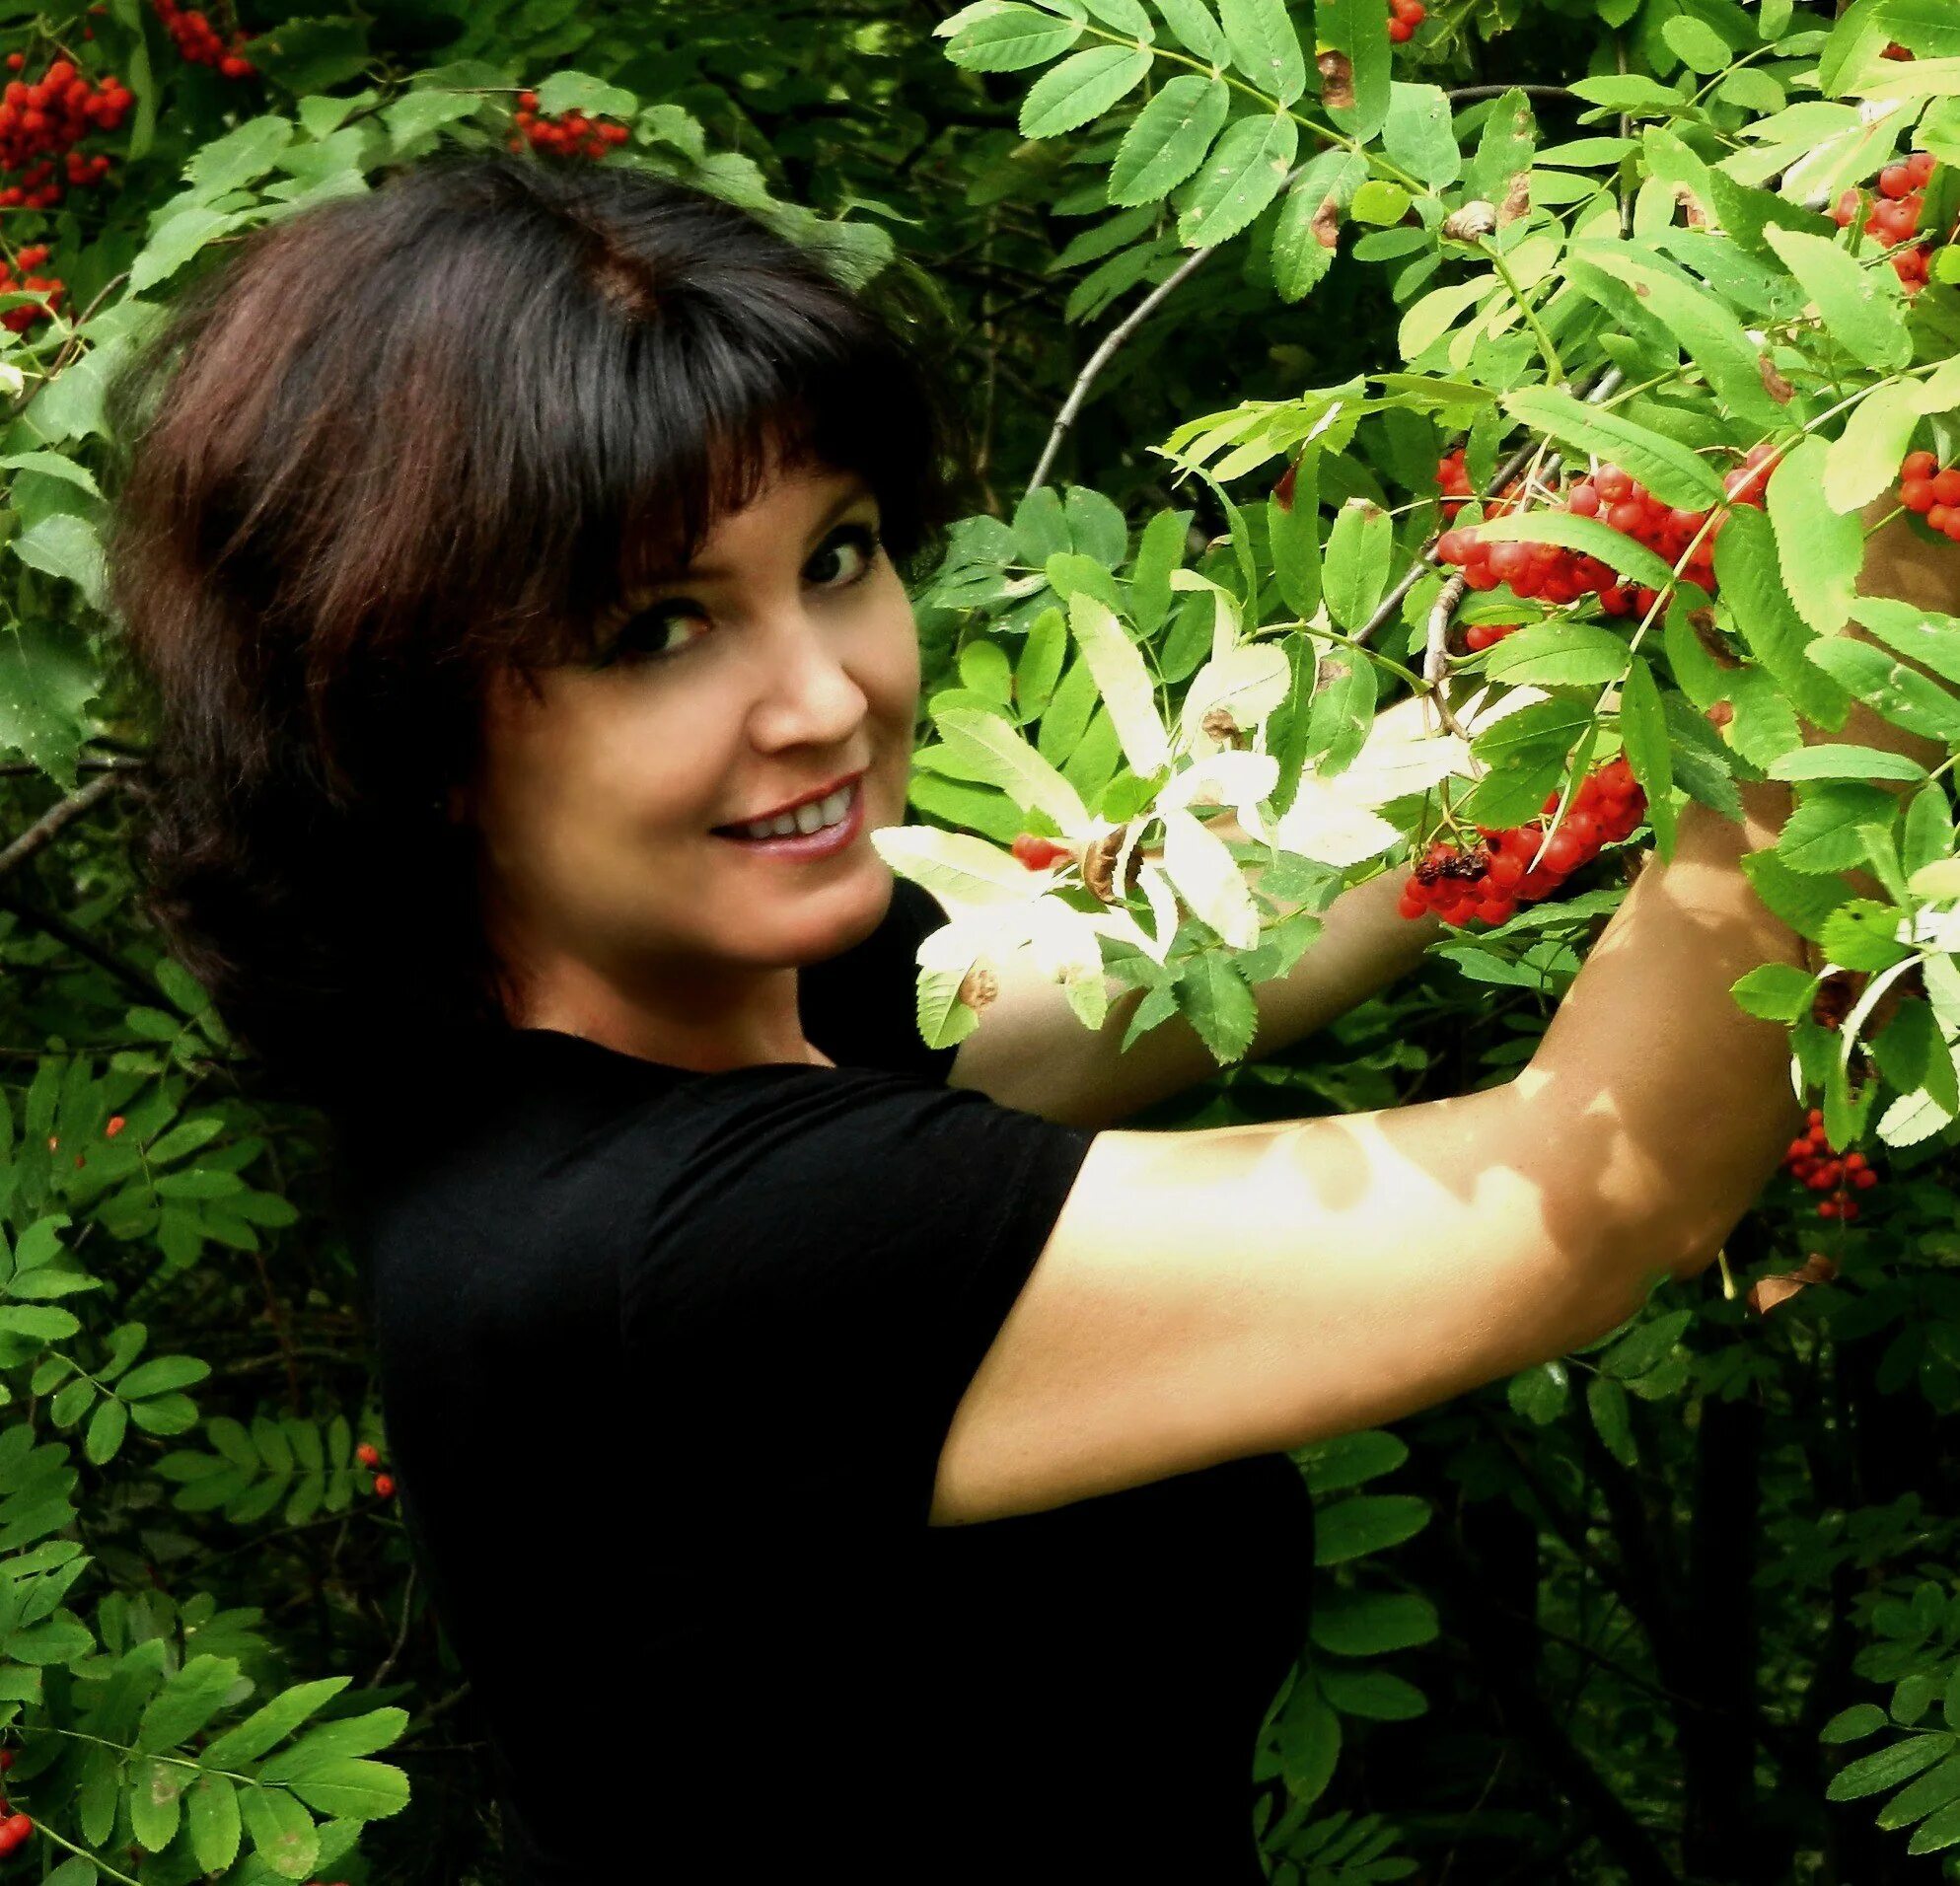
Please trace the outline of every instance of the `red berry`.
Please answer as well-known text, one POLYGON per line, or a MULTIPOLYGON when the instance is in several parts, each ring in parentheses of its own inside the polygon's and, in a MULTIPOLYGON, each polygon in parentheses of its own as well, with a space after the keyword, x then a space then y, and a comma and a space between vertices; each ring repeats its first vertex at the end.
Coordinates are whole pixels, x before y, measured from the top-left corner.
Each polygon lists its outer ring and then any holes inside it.
POLYGON ((1011 847, 1012 855, 1029 870, 1046 870, 1071 855, 1068 847, 1041 835, 1024 833, 1017 835, 1011 847))
POLYGON ((126 1124, 125 1117, 118 1115, 110 1117, 105 1126, 105 1136, 112 1137, 121 1131, 126 1124))
POLYGON ((396 1491, 396 1483, 393 1477, 387 1474, 379 1474, 374 1479, 373 1489, 376 1496, 384 1500, 392 1498, 396 1491))
POLYGON ((1907 509, 1921 516, 1925 516, 1933 506, 1935 500, 1932 480, 1927 477, 1914 476, 1903 479, 1901 485, 1901 500, 1907 509))
POLYGON ((1947 469, 1932 478, 1931 485, 1934 501, 1949 507, 1960 506, 1960 469, 1947 469))
POLYGON ((1915 183, 1909 166, 1902 162, 1888 166, 1881 173, 1879 179, 1879 188, 1886 197, 1895 199, 1904 197, 1911 193, 1915 183))
POLYGON ((355 1450, 356 1459, 363 1465, 373 1469, 380 1464, 381 1456, 379 1450, 370 1443, 361 1443, 355 1450))

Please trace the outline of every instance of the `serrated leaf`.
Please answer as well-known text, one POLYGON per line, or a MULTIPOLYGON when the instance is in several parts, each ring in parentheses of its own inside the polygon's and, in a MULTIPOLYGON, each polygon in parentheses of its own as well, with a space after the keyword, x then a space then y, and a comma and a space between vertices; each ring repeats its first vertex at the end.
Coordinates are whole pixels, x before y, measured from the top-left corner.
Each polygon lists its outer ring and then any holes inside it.
POLYGON ((1803 717, 1831 731, 1842 727, 1850 708, 1850 697, 1842 686, 1804 656, 1813 634, 1785 590, 1771 521, 1750 506, 1734 510, 1715 544, 1715 569, 1722 596, 1750 651, 1803 717))
POLYGON ((1218 15, 1236 69, 1282 108, 1294 104, 1306 90, 1306 67, 1300 41, 1282 0, 1218 0, 1218 15))
POLYGON ((1895 371, 1911 362, 1913 349, 1903 317, 1903 288, 1896 273, 1888 266, 1862 266, 1836 244, 1824 238, 1771 225, 1764 229, 1763 238, 1785 263, 1819 313, 1832 340, 1867 368, 1881 372, 1895 371))
POLYGON ((1021 809, 1042 811, 1062 833, 1079 833, 1091 825, 1091 816, 1073 786, 1017 730, 999 716, 971 709, 943 709, 934 714, 934 722, 949 751, 980 777, 1000 787, 1021 809))
POLYGON ((1431 1515, 1426 1501, 1412 1495, 1384 1494, 1357 1494, 1320 1506, 1316 1511, 1315 1563, 1321 1567, 1341 1563, 1399 1545, 1420 1531, 1431 1515))
POLYGON ((1241 232, 1274 199, 1284 182, 1298 151, 1298 125, 1290 115, 1275 113, 1242 117, 1228 126, 1191 184, 1178 223, 1179 241, 1189 248, 1215 247, 1241 232))
POLYGON ((1150 51, 1120 45, 1101 45, 1072 53, 1038 79, 1023 102, 1017 125, 1023 138, 1046 139, 1073 130, 1106 113, 1139 84, 1152 66, 1150 51))
POLYGON ((945 53, 950 62, 965 69, 991 72, 1016 71, 1043 64, 1064 52, 1080 35, 1081 23, 1059 19, 1024 6, 1003 5, 992 11, 966 10, 953 20, 942 21, 933 29, 935 36, 951 36, 945 53))
POLYGON ((262 1756, 351 1683, 351 1677, 341 1676, 312 1681, 288 1688, 207 1745, 199 1757, 206 1768, 234 1768, 262 1756))
MULTIPOLYGON (((1858 518, 1835 511, 1825 497, 1824 488, 1830 446, 1813 434, 1803 440, 1775 468, 1767 487, 1768 509, 1779 553, 1783 587, 1798 614, 1819 635, 1836 636, 1849 618, 1864 554, 1864 537, 1858 518)), ((1734 517, 1723 531, 1723 540, 1735 530, 1734 517)))
POLYGON ((237 1857, 242 1836, 242 1820, 234 1782, 222 1775, 202 1774, 190 1787, 184 1802, 194 1855, 200 1868, 213 1874, 228 1869, 237 1857))
POLYGON ((1117 732, 1125 759, 1134 773, 1147 778, 1170 763, 1169 738, 1157 709, 1154 686, 1142 657, 1114 614, 1093 598, 1078 592, 1067 599, 1069 624, 1117 732))
POLYGON ((1120 146, 1109 176, 1108 196, 1112 204, 1130 206, 1153 204, 1197 172, 1229 114, 1230 93, 1223 81, 1211 75, 1186 73, 1170 79, 1140 111, 1120 146))
POLYGON ((1694 453, 1621 413, 1590 404, 1554 388, 1523 388, 1505 397, 1503 404, 1519 422, 1578 450, 1616 463, 1668 504, 1691 509, 1709 509, 1722 500, 1722 484, 1710 467, 1694 453))

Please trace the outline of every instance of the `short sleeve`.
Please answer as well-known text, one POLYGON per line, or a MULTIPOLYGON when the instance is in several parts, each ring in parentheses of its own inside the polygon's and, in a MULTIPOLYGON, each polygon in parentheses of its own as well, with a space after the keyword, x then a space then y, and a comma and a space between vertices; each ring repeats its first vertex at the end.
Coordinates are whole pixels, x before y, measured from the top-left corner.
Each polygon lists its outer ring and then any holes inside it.
POLYGON ((685 1454, 696 1500, 725 1486, 753 1512, 757 1471, 769 1474, 776 1506, 897 1529, 926 1524, 941 1447, 959 1402, 1044 1248, 1095 1134, 959 1090, 877 1069, 775 1065, 736 1069, 691 1083, 683 1106, 662 1109, 660 1165, 667 1173, 620 1289, 624 1346, 635 1376, 657 1398, 659 1414, 690 1438, 685 1454))
POLYGON ((800 974, 799 1003, 807 1037, 838 1064, 885 1068, 943 1085, 949 1076, 958 1047, 928 1048, 919 1034, 916 1017, 917 948, 925 936, 947 923, 947 913, 928 891, 907 879, 895 878, 888 913, 872 935, 839 956, 806 966, 800 974))

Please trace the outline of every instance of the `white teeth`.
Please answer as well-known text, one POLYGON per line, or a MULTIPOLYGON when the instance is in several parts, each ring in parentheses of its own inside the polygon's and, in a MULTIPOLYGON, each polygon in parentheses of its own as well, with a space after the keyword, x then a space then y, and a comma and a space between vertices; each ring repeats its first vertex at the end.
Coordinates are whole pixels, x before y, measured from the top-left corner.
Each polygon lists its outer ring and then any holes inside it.
POLYGON ((854 786, 845 786, 822 801, 811 803, 769 821, 753 822, 741 828, 746 835, 757 838, 787 835, 793 833, 807 834, 841 822, 849 808, 854 786))

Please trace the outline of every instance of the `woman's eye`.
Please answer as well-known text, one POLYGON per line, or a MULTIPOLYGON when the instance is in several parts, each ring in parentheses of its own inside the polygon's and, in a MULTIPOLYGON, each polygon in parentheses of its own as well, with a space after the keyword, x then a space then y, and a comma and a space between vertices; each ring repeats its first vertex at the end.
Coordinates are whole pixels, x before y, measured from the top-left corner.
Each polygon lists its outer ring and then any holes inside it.
MULTIPOLYGON (((680 654, 703 637, 697 634, 678 642, 667 640, 668 631, 686 622, 706 623, 706 613, 687 599, 678 599, 636 614, 627 621, 613 642, 607 661, 622 654, 657 660, 680 654)), ((835 590, 849 588, 870 574, 882 544, 877 531, 861 523, 840 527, 813 558, 809 570, 820 571, 846 549, 857 550, 859 561, 854 569, 846 556, 842 565, 848 573, 840 580, 820 581, 820 587, 835 590)))

